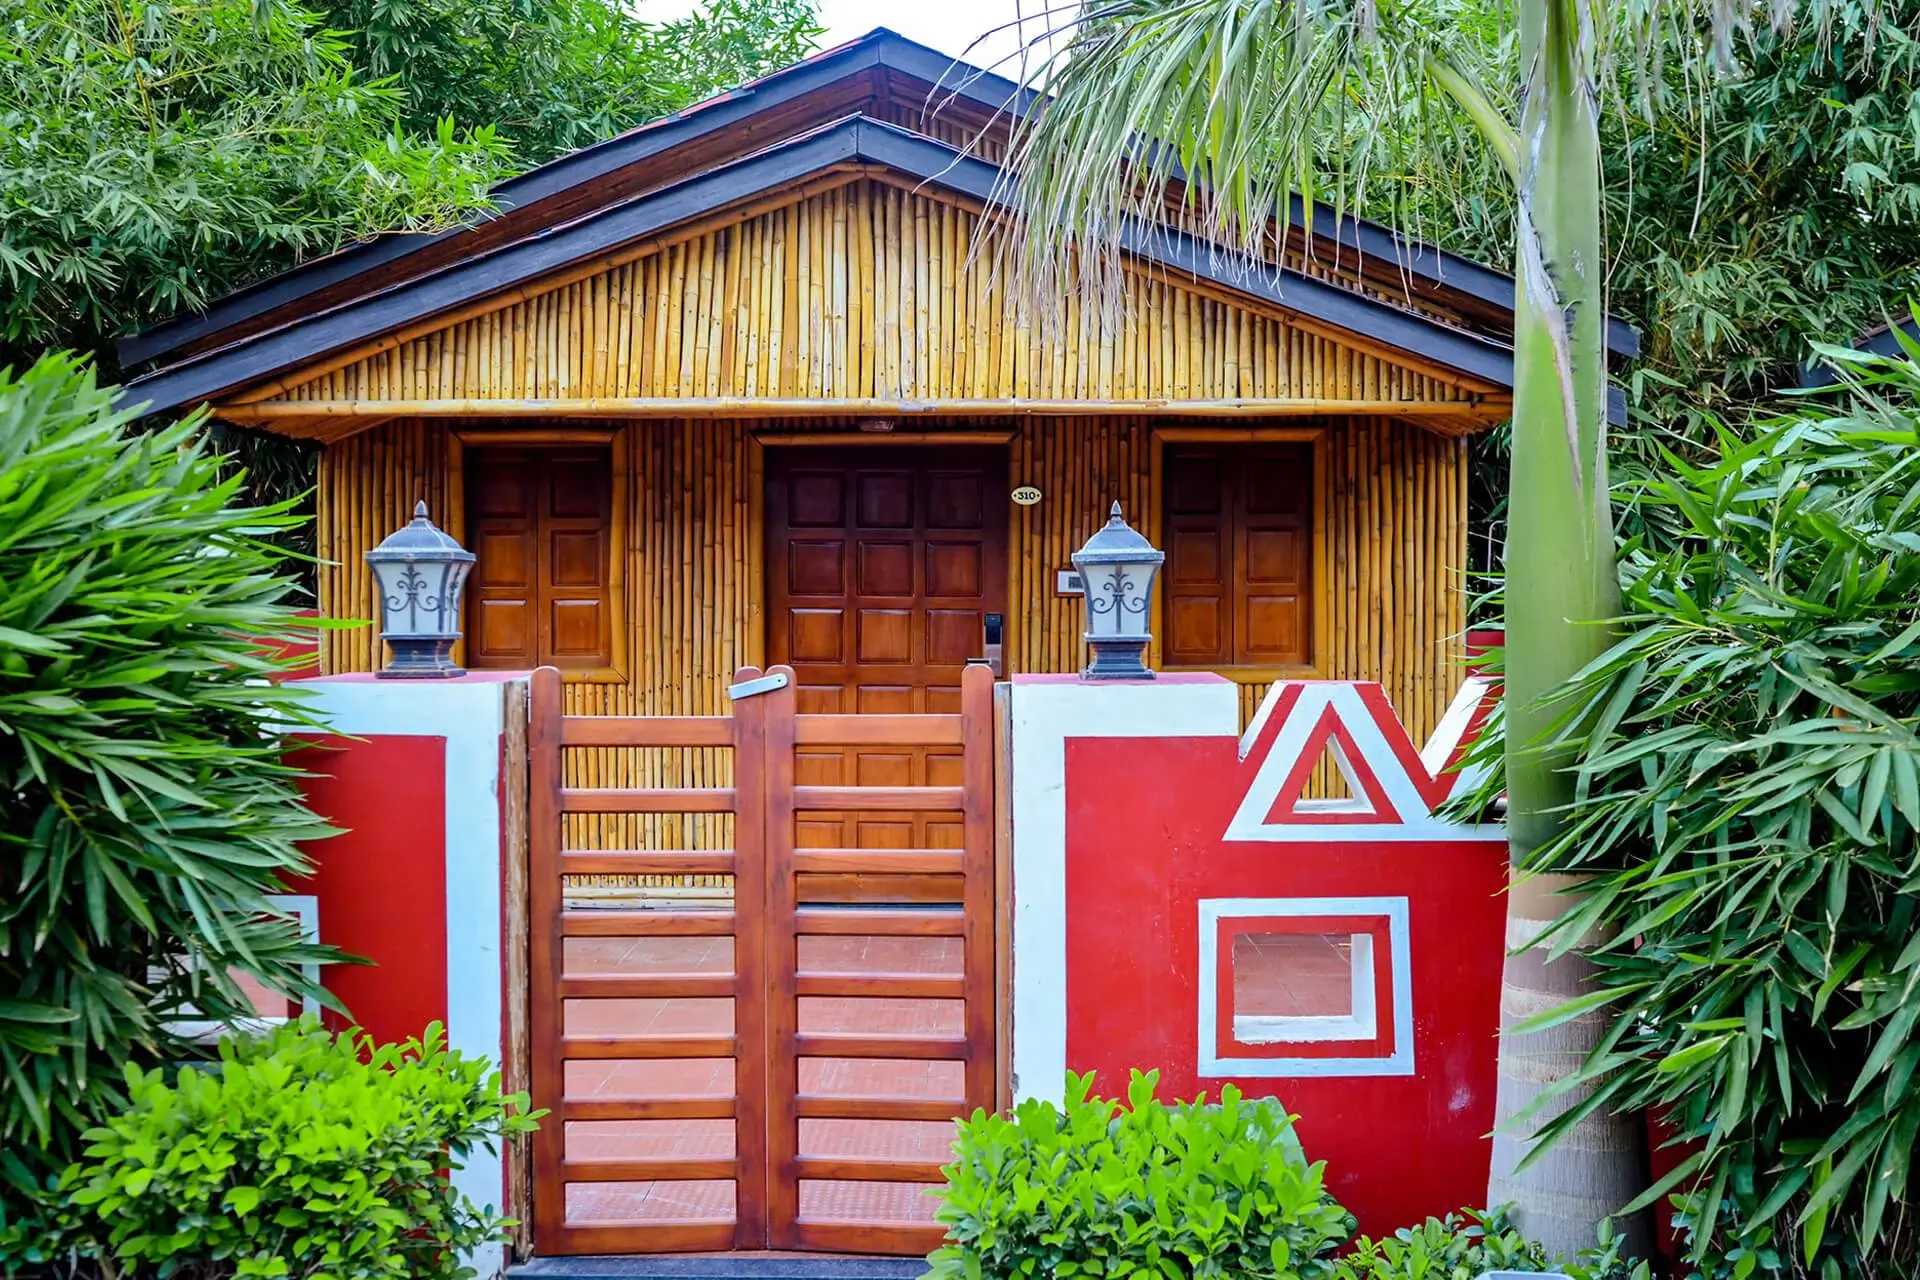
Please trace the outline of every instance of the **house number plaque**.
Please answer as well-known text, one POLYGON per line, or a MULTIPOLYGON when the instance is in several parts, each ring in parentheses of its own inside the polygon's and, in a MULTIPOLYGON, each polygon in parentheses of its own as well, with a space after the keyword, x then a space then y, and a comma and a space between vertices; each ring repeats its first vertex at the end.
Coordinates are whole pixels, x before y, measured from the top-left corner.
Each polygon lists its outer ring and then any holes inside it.
POLYGON ((1042 499, 1043 495, 1040 488, 1030 485, 1022 485, 1012 490, 1011 499, 1016 505, 1023 507, 1030 507, 1038 504, 1042 499))

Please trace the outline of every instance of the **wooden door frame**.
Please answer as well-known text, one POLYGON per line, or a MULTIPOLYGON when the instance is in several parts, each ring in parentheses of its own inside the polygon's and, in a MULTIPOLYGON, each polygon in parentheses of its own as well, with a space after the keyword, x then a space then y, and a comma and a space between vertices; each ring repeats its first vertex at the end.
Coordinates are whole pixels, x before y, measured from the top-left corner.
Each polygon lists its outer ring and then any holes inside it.
POLYGON ((1165 461, 1168 450, 1184 445, 1301 443, 1311 446, 1313 467, 1311 527, 1312 585, 1312 660, 1304 665, 1265 667, 1168 667, 1163 660, 1165 589, 1156 590, 1152 604, 1150 664, 1154 669, 1215 671, 1238 684, 1261 683, 1284 679, 1320 679, 1333 640, 1330 631, 1329 513, 1331 508, 1328 451, 1329 425, 1306 427, 1268 427, 1160 426, 1150 433, 1149 513, 1141 528, 1153 545, 1164 548, 1165 461))
MULTIPOLYGON (((608 592, 610 651, 610 665, 605 668, 566 670, 561 678, 567 682, 626 685, 631 683, 633 647, 626 604, 628 569, 637 552, 631 521, 633 471, 630 425, 600 426, 555 426, 450 427, 445 433, 447 510, 442 517, 442 527, 459 545, 467 546, 466 477, 467 450, 475 448, 504 447, 550 448, 571 445, 603 446, 609 448, 610 484, 608 592)), ((450 658, 456 665, 464 665, 467 599, 462 598, 462 636, 456 641, 450 658)))

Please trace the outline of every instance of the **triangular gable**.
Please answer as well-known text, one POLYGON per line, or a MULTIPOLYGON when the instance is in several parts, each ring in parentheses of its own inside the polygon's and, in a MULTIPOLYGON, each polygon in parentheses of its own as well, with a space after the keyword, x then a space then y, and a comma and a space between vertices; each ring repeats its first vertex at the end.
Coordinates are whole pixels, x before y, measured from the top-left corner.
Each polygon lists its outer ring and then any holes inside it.
POLYGON ((1274 684, 1242 740, 1243 773, 1248 787, 1222 838, 1233 841, 1308 843, 1330 840, 1414 841, 1504 838, 1499 825, 1457 824, 1434 813, 1456 788, 1476 781, 1463 773, 1449 772, 1491 706, 1492 683, 1471 677, 1450 706, 1423 760, 1377 682, 1289 681, 1274 684), (1331 801, 1302 800, 1312 770, 1330 749, 1353 797, 1331 801))
POLYGON ((321 373, 283 375, 273 395, 276 430, 330 440, 359 422, 299 417, 301 405, 350 403, 372 412, 381 404, 455 395, 478 399, 740 401, 905 400, 937 407, 941 402, 1324 398, 1327 371, 1339 371, 1351 385, 1393 387, 1398 399, 1453 416, 1471 414, 1474 391, 1332 338, 1271 307, 1248 305, 1163 274, 1134 273, 1117 317, 1071 314, 1075 331, 1066 343, 1043 344, 996 281, 996 263, 969 252, 980 215, 962 201, 883 174, 845 175, 835 185, 793 191, 788 201, 724 224, 658 237, 633 255, 614 255, 588 275, 417 335, 321 373), (1076 350, 1111 353, 1083 366, 1061 355, 1076 350))
MULTIPOLYGON (((387 349, 444 327, 456 316, 471 316, 555 289, 555 283, 644 253, 691 222, 723 219, 727 211, 771 203, 798 187, 816 187, 843 173, 874 172, 917 192, 975 206, 994 199, 1001 174, 996 167, 931 138, 863 117, 852 117, 550 232, 416 281, 296 322, 130 384, 128 398, 149 400, 155 412, 252 386, 240 400, 264 398, 344 364, 339 355, 372 345, 387 349)), ((1242 274, 1192 239, 1166 230, 1142 238, 1135 257, 1143 271, 1187 292, 1229 301, 1239 310, 1284 320, 1294 328, 1447 386, 1442 396, 1406 385, 1398 372, 1379 384, 1363 369, 1344 382, 1352 387, 1380 385, 1382 401, 1477 400, 1511 386, 1512 352, 1498 343, 1297 271, 1242 274)), ((965 282, 1009 306, 989 264, 978 264, 979 278, 965 282)), ((1122 398, 1182 397, 1179 386, 1152 392, 1140 388, 1122 398)), ((1282 394, 1246 384, 1228 393, 1262 398, 1282 394)), ((841 241, 827 240, 811 250, 822 255, 841 251, 841 241)), ((445 385, 417 379, 430 397, 445 385)), ((962 399, 944 386, 929 398, 962 399)))

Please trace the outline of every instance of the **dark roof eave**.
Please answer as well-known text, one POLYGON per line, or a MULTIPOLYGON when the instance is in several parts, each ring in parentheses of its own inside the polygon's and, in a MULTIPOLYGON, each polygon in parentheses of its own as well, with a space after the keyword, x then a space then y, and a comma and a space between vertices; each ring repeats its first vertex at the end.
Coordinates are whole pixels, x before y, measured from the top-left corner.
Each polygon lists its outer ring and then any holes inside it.
MULTIPOLYGON (((534 204, 874 68, 884 68, 938 87, 982 110, 1025 109, 1035 96, 1005 77, 960 63, 881 27, 868 35, 596 145, 587 147, 501 183, 494 191, 500 213, 534 204)), ((261 315, 469 230, 464 227, 435 234, 393 233, 352 245, 231 294, 199 313, 165 321, 118 343, 118 354, 124 367, 149 363, 261 315)), ((1513 282, 1505 275, 1464 258, 1410 240, 1388 228, 1316 204, 1316 234, 1394 264, 1411 275, 1511 313, 1514 302, 1513 282)), ((1607 342, 1612 355, 1629 357, 1638 354, 1639 336, 1628 324, 1610 317, 1607 342)), ((1295 225, 1305 225, 1304 205, 1295 197, 1289 212, 1295 225)))
MULTIPOLYGON (((1904 332, 1909 339, 1920 340, 1920 318, 1910 315, 1887 325, 1856 343, 1854 350, 1870 355, 1889 357, 1898 356, 1903 350, 1897 334, 1904 332)), ((1830 364, 1814 360, 1802 368, 1800 389, 1815 390, 1836 385, 1840 379, 1839 372, 1830 364)))
MULTIPOLYGON (((857 115, 769 148, 762 152, 433 274, 235 343, 132 381, 124 393, 129 402, 146 401, 150 413, 175 409, 322 357, 376 334, 402 328, 482 297, 525 283, 713 210, 804 179, 837 163, 870 162, 983 201, 992 200, 1000 170, 936 140, 857 115)), ((1512 385, 1512 352, 1505 346, 1293 271, 1232 272, 1220 265, 1202 244, 1177 232, 1158 230, 1132 239, 1129 248, 1148 261, 1393 346, 1426 360, 1499 385, 1512 385)))
MULTIPOLYGON (((1391 262, 1409 274, 1461 292, 1511 314, 1515 307, 1515 286, 1512 277, 1459 255, 1411 239, 1386 226, 1351 216, 1343 217, 1323 202, 1314 202, 1315 236, 1325 235, 1338 244, 1368 256, 1391 262), (1323 225, 1333 227, 1331 234, 1319 230, 1323 225)), ((1640 334, 1626 321, 1611 315, 1607 319, 1607 347, 1610 355, 1630 359, 1640 354, 1640 334)), ((1290 213, 1294 226, 1304 226, 1304 203, 1297 194, 1291 198, 1290 213)))

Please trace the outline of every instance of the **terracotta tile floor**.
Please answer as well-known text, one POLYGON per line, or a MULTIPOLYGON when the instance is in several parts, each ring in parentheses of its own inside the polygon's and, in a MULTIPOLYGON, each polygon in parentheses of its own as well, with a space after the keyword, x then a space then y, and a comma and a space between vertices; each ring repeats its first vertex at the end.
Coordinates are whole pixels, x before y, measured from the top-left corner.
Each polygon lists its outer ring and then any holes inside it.
MULTIPOLYGON (((735 1186, 730 1180, 569 1184, 566 1215, 573 1222, 727 1221, 734 1215, 735 1186)), ((733 1120, 569 1122, 564 1136, 567 1155, 574 1158, 729 1157, 735 1150, 733 1120)), ((727 1095, 733 1090, 733 1062, 727 1059, 568 1061, 564 1080, 568 1097, 639 1097, 663 1095, 727 1095)), ((733 1001, 726 998, 569 1000, 562 1014, 567 1034, 729 1034, 733 1029, 733 1001)), ((963 1092, 963 1066, 958 1062, 807 1057, 799 1063, 800 1089, 806 1093, 959 1098, 963 1092)), ((731 938, 575 938, 566 940, 566 968, 571 974, 727 972, 733 963, 731 938)), ((801 1031, 913 1036, 961 1032, 964 1002, 952 1000, 834 997, 806 997, 798 1000, 801 1031)), ((892 972, 958 974, 961 961, 960 939, 808 936, 798 940, 798 967, 811 971, 853 973, 892 972)), ((807 1119, 799 1122, 803 1154, 856 1158, 947 1159, 954 1130, 949 1122, 807 1119)), ((800 1185, 801 1215, 809 1219, 883 1224, 931 1221, 937 1202, 924 1185, 803 1180, 800 1185)))

